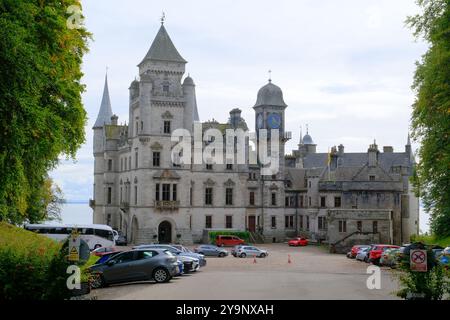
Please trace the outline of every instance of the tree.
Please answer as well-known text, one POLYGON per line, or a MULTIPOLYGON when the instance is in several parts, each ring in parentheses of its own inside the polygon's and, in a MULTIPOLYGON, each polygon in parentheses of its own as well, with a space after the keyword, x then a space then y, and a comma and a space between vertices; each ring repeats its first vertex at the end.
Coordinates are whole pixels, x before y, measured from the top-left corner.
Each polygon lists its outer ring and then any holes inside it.
POLYGON ((413 86, 417 97, 413 105, 412 124, 412 135, 415 141, 419 141, 421 145, 418 151, 419 161, 413 181, 417 191, 423 200, 425 208, 431 215, 431 230, 439 237, 445 237, 450 236, 450 0, 417 0, 418 5, 423 9, 422 14, 407 18, 407 23, 414 31, 415 37, 421 37, 429 43, 429 49, 422 57, 421 61, 417 63, 413 86))
POLYGON ((78 0, 0 0, 0 220, 6 220, 13 223, 19 223, 26 220, 33 220, 39 215, 36 211, 36 204, 40 199, 48 171, 56 166, 60 155, 74 158, 77 150, 85 140, 84 126, 86 122, 86 113, 82 105, 81 94, 84 90, 81 68, 82 59, 87 50, 87 45, 90 35, 83 27, 70 29, 68 9, 71 5, 81 6, 78 0))

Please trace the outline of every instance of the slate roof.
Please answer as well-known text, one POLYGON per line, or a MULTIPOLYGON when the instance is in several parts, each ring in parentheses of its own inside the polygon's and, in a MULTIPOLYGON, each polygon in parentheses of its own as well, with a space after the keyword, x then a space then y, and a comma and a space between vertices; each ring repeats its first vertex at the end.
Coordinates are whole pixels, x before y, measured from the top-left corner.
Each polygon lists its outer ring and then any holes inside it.
POLYGON ((175 62, 186 63, 187 61, 183 59, 175 47, 163 24, 161 26, 149 50, 143 60, 140 64, 142 64, 144 61, 151 60, 170 61, 175 62))
POLYGON ((104 126, 106 124, 111 124, 111 118, 113 115, 109 94, 107 75, 105 77, 105 82, 104 86, 103 95, 99 112, 96 121, 94 125, 94 128, 100 128, 104 126))
POLYGON ((264 86, 258 91, 257 100, 254 107, 263 106, 280 106, 285 107, 287 106, 283 99, 283 94, 281 89, 277 86, 270 82, 264 86))

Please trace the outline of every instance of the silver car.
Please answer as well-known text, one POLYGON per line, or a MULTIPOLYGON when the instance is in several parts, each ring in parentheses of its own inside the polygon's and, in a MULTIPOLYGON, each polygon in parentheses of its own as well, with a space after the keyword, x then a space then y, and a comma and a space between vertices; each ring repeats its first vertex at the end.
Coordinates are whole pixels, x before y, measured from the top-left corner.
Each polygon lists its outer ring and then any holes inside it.
POLYGON ((177 259, 183 263, 184 269, 183 267, 184 273, 195 272, 200 269, 199 261, 197 258, 186 256, 179 255, 178 254, 177 259))
POLYGON ((203 255, 196 253, 195 253, 184 247, 178 248, 172 245, 164 244, 150 244, 148 245, 141 245, 133 247, 133 249, 147 249, 156 248, 169 250, 170 252, 176 256, 186 256, 196 258, 199 260, 200 267, 202 267, 206 265, 206 260, 203 255))
POLYGON ((167 250, 149 249, 135 250, 122 252, 112 257, 103 263, 94 265, 89 268, 94 280, 91 287, 97 288, 109 285, 115 283, 154 280, 159 283, 164 282, 168 282, 174 276, 178 274, 179 268, 177 258, 167 250))
POLYGON ((263 250, 253 246, 242 246, 238 248, 236 252, 236 257, 244 258, 247 257, 257 257, 264 258, 268 255, 268 251, 267 250, 263 250))
POLYGON ((214 245, 200 245, 194 249, 195 252, 207 256, 209 256, 224 257, 228 255, 228 251, 227 250, 220 247, 218 247, 214 245))
POLYGON ((367 257, 370 250, 370 247, 364 247, 366 248, 362 248, 357 252, 356 259, 356 260, 361 261, 366 261, 368 257, 367 257))

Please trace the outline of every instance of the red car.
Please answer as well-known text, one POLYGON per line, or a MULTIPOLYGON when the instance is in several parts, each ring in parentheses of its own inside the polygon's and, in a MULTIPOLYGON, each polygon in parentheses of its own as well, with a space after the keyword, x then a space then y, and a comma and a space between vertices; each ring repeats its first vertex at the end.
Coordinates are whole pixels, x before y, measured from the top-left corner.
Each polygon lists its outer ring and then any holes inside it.
POLYGON ((221 246, 234 246, 242 244, 246 243, 245 242, 245 241, 236 236, 224 235, 220 235, 216 236, 216 245, 220 247, 221 246))
POLYGON ((364 248, 370 247, 370 245, 354 245, 351 249, 350 254, 350 258, 356 258, 356 256, 358 253, 358 251, 364 248))
POLYGON ((92 253, 93 255, 101 257, 101 256, 112 253, 120 251, 115 247, 100 247, 92 251, 92 253))
POLYGON ((370 251, 369 258, 369 263, 374 263, 372 264, 378 265, 382 254, 385 249, 390 248, 395 248, 399 249, 401 247, 394 245, 374 245, 370 251))
POLYGON ((304 238, 297 238, 290 240, 288 243, 289 246, 307 246, 308 244, 308 239, 304 238))

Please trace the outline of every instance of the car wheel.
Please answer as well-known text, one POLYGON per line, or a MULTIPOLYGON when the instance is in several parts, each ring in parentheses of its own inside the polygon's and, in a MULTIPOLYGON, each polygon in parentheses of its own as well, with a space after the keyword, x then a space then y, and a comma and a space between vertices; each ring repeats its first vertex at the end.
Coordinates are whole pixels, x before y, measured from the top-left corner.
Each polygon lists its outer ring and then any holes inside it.
POLYGON ((264 254, 263 252, 260 256, 260 258, 265 258, 266 256, 265 252, 264 254))
POLYGON ((100 273, 97 273, 92 276, 91 284, 90 284, 92 289, 96 289, 101 288, 106 286, 104 278, 100 273))
POLYGON ((159 268, 155 270, 153 274, 153 278, 157 283, 161 283, 168 282, 170 279, 170 275, 168 271, 163 268, 159 268))
POLYGON ((99 248, 103 246, 99 244, 97 244, 94 246, 94 250, 99 248))
POLYGON ((246 256, 246 254, 245 253, 241 253, 240 256, 241 258, 245 258, 246 256))

